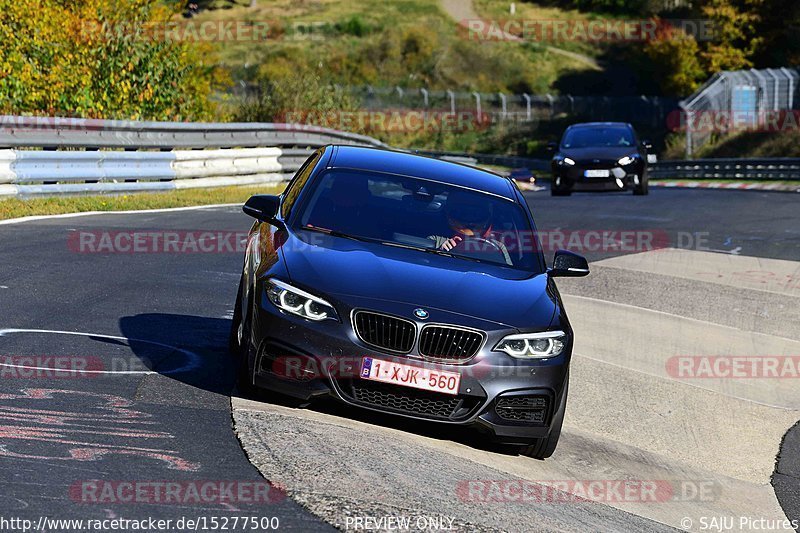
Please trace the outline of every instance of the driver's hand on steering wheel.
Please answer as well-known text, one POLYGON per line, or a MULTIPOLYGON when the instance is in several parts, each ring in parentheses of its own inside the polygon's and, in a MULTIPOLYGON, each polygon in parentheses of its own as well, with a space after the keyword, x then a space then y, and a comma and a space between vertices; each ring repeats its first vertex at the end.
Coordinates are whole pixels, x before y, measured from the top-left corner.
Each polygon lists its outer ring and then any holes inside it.
POLYGON ((441 245, 440 249, 445 251, 449 251, 456 247, 457 245, 463 241, 463 238, 459 236, 456 236, 447 240, 441 245))

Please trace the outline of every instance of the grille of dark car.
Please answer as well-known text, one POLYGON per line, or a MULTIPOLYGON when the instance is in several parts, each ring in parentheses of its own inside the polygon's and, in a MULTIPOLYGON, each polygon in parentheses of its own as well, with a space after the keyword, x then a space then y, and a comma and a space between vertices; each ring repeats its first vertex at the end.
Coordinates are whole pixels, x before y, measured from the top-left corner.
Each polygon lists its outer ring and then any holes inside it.
POLYGON ((479 332, 453 327, 429 325, 424 327, 420 336, 419 351, 421 355, 439 359, 456 360, 456 361, 469 359, 477 353, 483 342, 483 335, 479 332))
POLYGON ((547 416, 549 399, 545 396, 513 396, 511 397, 502 397, 498 399, 495 407, 495 411, 500 418, 508 421, 523 422, 535 424, 544 424, 547 416))
POLYGON ((357 311, 354 315, 354 327, 357 334, 362 341, 375 347, 394 352, 407 353, 412 349, 415 339, 416 327, 413 322, 406 320, 381 314, 363 311, 357 311))
POLYGON ((461 395, 448 395, 366 380, 339 380, 337 384, 346 398, 359 404, 383 410, 435 419, 456 420, 467 418, 484 402, 484 397, 461 395))
POLYGON ((597 161, 592 159, 588 159, 584 160, 578 160, 577 165, 582 168, 597 169, 610 169, 618 166, 618 165, 616 160, 601 160, 597 161))

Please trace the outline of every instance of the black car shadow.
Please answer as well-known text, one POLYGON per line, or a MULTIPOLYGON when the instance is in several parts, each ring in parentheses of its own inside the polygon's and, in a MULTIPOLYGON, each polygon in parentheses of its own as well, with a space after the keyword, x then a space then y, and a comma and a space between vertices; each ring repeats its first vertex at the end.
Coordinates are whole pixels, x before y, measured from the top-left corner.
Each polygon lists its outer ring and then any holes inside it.
POLYGON ((330 398, 318 400, 304 407, 297 407, 297 402, 287 397, 268 392, 245 396, 236 387, 236 372, 239 363, 238 358, 228 352, 228 336, 231 324, 230 320, 187 315, 151 313, 120 318, 120 330, 127 339, 131 350, 148 368, 163 375, 198 388, 219 394, 231 395, 297 409, 309 409, 319 413, 351 419, 364 423, 398 430, 434 439, 455 442, 485 451, 518 456, 519 448, 492 443, 487 437, 475 431, 463 427, 409 419, 400 416, 380 413, 347 405, 330 398))
POLYGON ((163 375, 201 389, 219 394, 230 395, 236 384, 235 360, 227 352, 227 339, 231 321, 227 319, 185 315, 152 313, 123 317, 119 321, 121 334, 128 339, 128 344, 133 354, 141 360, 143 366, 163 375))

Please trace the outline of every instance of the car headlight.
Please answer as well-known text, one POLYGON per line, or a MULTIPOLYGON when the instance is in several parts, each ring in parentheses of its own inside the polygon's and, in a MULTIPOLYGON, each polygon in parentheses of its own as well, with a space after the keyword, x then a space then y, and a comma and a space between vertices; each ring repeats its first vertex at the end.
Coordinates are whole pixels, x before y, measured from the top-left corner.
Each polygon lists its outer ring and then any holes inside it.
POLYGON ((634 162, 636 157, 632 156, 626 156, 619 159, 617 163, 621 166, 625 166, 630 164, 634 162))
POLYGON ((551 331, 545 332, 515 334, 507 336, 503 339, 495 346, 494 351, 502 351, 513 357, 525 359, 534 358, 546 358, 558 356, 562 353, 566 343, 567 334, 562 331, 551 331))
POLYGON ((273 279, 267 280, 267 295, 269 299, 275 306, 284 311, 310 320, 317 321, 328 319, 333 319, 338 320, 338 316, 334 308, 331 304, 324 300, 286 283, 273 279))
POLYGON ((568 157, 564 157, 563 159, 563 163, 569 166, 573 166, 576 164, 574 160, 568 157))

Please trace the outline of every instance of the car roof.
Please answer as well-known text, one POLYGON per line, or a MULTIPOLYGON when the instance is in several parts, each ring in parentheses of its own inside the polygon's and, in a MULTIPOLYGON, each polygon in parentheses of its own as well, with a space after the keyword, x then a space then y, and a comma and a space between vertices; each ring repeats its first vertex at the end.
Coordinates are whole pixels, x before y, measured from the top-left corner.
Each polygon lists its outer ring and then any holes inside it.
POLYGON ((584 123, 579 123, 571 125, 566 129, 577 128, 588 128, 595 127, 614 126, 618 126, 632 128, 631 124, 623 122, 588 122, 584 123))
POLYGON ((378 148, 343 145, 333 145, 328 149, 332 150, 332 156, 328 163, 328 168, 345 168, 390 173, 413 177, 433 180, 451 185, 469 188, 489 193, 515 201, 514 186, 507 177, 466 165, 415 154, 378 148))

